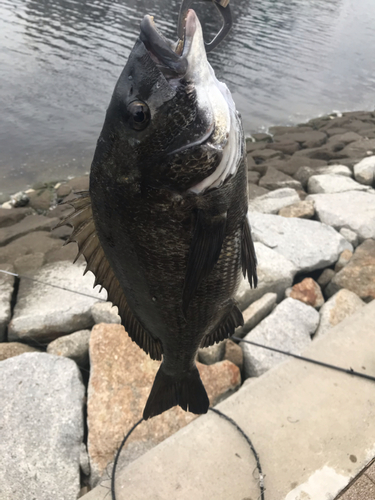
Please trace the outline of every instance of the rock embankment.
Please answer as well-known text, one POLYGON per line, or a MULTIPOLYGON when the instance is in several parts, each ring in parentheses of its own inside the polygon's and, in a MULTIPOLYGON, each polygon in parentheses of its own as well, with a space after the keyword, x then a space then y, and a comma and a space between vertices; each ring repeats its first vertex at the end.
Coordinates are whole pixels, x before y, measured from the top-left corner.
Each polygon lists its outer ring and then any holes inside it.
MULTIPOLYGON (((106 293, 93 288, 93 275, 82 276, 84 262, 72 263, 77 251, 74 244, 62 246, 71 232, 66 226, 51 232, 51 228, 72 209, 59 203, 71 199, 76 191, 88 189, 88 177, 83 177, 54 185, 42 185, 14 196, 0 208, 0 270, 21 275, 20 279, 10 274, 0 273, 0 392, 2 403, 0 420, 5 423, 0 441, 1 499, 49 498, 74 500, 107 475, 107 469, 123 436, 140 417, 158 365, 147 357, 126 335, 116 310, 105 302, 106 293)), ((253 291, 243 279, 237 297, 246 324, 235 332, 238 337, 299 354, 312 342, 375 297, 375 113, 360 112, 319 118, 296 127, 272 127, 269 134, 255 134, 247 140, 250 217, 258 260, 259 287, 253 291)), ((198 353, 199 369, 213 405, 239 388, 244 379, 262 374, 284 360, 285 356, 245 344, 227 340, 198 353)), ((175 408, 137 428, 121 458, 126 464, 196 418, 175 408)))

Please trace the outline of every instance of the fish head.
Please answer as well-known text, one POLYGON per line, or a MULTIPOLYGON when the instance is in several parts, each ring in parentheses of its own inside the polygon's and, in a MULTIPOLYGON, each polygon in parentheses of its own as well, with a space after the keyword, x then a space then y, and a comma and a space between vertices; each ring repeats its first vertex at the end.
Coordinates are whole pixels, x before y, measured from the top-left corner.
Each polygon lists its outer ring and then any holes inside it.
POLYGON ((218 81, 207 59, 201 24, 195 12, 191 8, 186 15, 183 39, 173 44, 158 31, 152 16, 145 16, 141 24, 140 34, 115 88, 94 159, 92 171, 103 167, 103 159, 111 160, 111 176, 133 180, 137 178, 152 184, 159 184, 184 190, 213 172, 219 163, 228 140, 231 123, 231 111, 235 108, 227 86, 218 81), (192 156, 206 160, 199 164, 190 161, 192 156))

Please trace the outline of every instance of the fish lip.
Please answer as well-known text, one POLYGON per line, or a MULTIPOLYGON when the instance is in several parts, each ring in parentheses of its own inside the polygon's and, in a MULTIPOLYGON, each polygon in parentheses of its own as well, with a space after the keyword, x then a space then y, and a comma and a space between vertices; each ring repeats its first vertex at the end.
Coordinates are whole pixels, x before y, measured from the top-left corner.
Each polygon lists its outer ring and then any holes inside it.
POLYGON ((180 56, 173 48, 172 45, 157 29, 152 16, 146 15, 142 21, 141 26, 140 38, 148 50, 158 63, 180 76, 186 74, 188 67, 188 62, 187 57, 190 51, 197 26, 197 16, 193 10, 189 9, 186 17, 184 31, 183 48, 180 56))

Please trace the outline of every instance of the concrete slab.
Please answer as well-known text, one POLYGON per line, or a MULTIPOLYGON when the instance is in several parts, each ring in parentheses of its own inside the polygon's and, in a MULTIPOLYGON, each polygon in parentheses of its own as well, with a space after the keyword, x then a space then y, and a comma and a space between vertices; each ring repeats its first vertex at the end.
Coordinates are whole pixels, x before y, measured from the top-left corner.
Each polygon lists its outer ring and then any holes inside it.
MULTIPOLYGON (((266 500, 332 500, 359 473, 375 454, 375 383, 370 381, 293 359, 285 362, 256 379, 249 379, 239 391, 218 406, 221 411, 232 417, 251 438, 260 458, 265 476, 266 500)), ((210 412, 196 420, 122 470, 118 471, 116 488, 117 500, 170 500, 211 500, 258 500, 259 492, 254 459, 243 437, 228 423, 210 412)), ((375 300, 313 343, 303 355, 319 360, 375 375, 374 329, 375 319, 375 300)), ((103 500, 108 497, 108 483, 104 483, 82 498, 86 500, 103 500)))

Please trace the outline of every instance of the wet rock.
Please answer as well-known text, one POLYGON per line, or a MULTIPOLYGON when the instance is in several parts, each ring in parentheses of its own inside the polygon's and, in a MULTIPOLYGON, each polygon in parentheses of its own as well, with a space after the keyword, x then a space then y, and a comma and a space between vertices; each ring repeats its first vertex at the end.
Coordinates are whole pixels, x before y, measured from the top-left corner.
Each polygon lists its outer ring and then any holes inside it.
MULTIPOLYGON (((92 471, 91 483, 95 485, 108 463, 113 461, 113 456, 126 431, 140 418, 160 363, 152 360, 129 338, 121 325, 110 325, 100 324, 93 328, 90 341, 90 349, 91 371, 88 392, 88 449, 92 471)), ((126 447, 122 453, 123 464, 128 463, 169 436, 194 419, 195 415, 183 411, 178 406, 139 426, 130 437, 126 447)), ((226 360, 207 367, 198 362, 198 368, 212 405, 216 404, 221 398, 237 389, 240 383, 240 372, 237 366, 226 360)))
POLYGON ((355 293, 366 302, 375 299, 375 240, 369 239, 358 246, 348 264, 338 273, 334 277, 328 287, 327 291, 331 296, 343 287, 355 293))
POLYGON ((87 191, 89 188, 89 178, 88 174, 83 176, 77 177, 72 179, 67 182, 67 185, 71 187, 71 189, 74 193, 78 193, 81 191, 87 191))
POLYGON ((53 190, 49 189, 40 189, 29 193, 29 204, 33 209, 37 210, 48 211, 53 202, 54 196, 53 190))
MULTIPOLYGON (((255 151, 251 152, 251 155, 256 163, 262 163, 271 159, 278 158, 282 158, 283 154, 279 151, 277 151, 270 149, 265 149, 261 148, 263 149, 256 149, 255 151)), ((258 144, 260 143, 255 143, 258 144)))
POLYGON ((272 142, 272 136, 268 134, 264 133, 255 133, 251 135, 252 139, 253 139, 257 142, 261 142, 259 141, 270 143, 268 142, 272 142))
POLYGON ((308 184, 310 177, 317 175, 342 175, 346 177, 352 177, 352 173, 349 167, 344 165, 336 164, 327 166, 314 168, 308 167, 303 167, 299 168, 294 177, 299 181, 300 181, 303 187, 306 188, 308 184))
POLYGON ((301 201, 291 205, 283 208, 279 210, 278 215, 285 217, 293 217, 304 218, 309 219, 313 217, 315 213, 314 203, 311 201, 301 201))
POLYGON ((301 147, 299 143, 291 140, 287 140, 280 142, 276 142, 268 145, 268 148, 271 149, 279 151, 286 155, 292 155, 297 151, 298 151, 301 147))
POLYGON ((35 271, 41 268, 45 261, 45 255, 39 251, 38 253, 29 254, 22 256, 18 258, 14 261, 14 269, 17 274, 27 274, 35 271))
POLYGON ((246 161, 248 169, 252 169, 252 168, 257 165, 256 164, 254 160, 250 154, 248 154, 246 158, 246 161))
POLYGON ((72 188, 67 182, 65 183, 60 184, 56 191, 56 194, 59 199, 63 198, 67 196, 71 193, 72 189, 72 188))
POLYGON ((335 266, 334 270, 336 273, 342 270, 348 263, 352 257, 353 256, 353 252, 349 250, 344 250, 340 255, 340 256, 335 266))
MULTIPOLYGON (((14 286, 14 276, 10 275, 0 272, 0 342, 4 342, 6 337, 7 326, 11 317, 11 302, 14 286)), ((9 272, 15 272, 12 266, 8 264, 1 264, 0 267, 3 270, 9 272)))
POLYGON ((294 189, 288 188, 284 188, 282 189, 278 189, 257 198, 249 202, 249 212, 273 213, 277 213, 283 207, 291 205, 296 202, 300 201, 298 194, 294 189))
POLYGON ((354 313, 360 308, 364 306, 365 304, 356 294, 346 289, 342 289, 331 297, 322 307, 320 311, 320 324, 315 334, 314 338, 318 338, 325 334, 329 330, 354 313))
POLYGON ((312 132, 313 128, 309 126, 304 125, 298 126, 273 126, 269 128, 269 130, 270 134, 275 135, 292 134, 297 133, 308 132, 312 132))
POLYGON ((73 209, 71 205, 65 203, 61 203, 52 209, 49 210, 46 214, 47 217, 63 219, 67 217, 68 215, 72 213, 73 209))
POLYGON ((288 175, 272 167, 268 167, 267 170, 266 175, 261 178, 259 182, 259 186, 271 190, 275 190, 283 188, 302 189, 300 182, 294 179, 288 175))
POLYGON ((344 227, 340 229, 340 233, 354 248, 358 246, 358 235, 353 231, 344 227))
POLYGON ((352 250, 352 246, 336 231, 332 228, 317 221, 295 218, 286 218, 275 215, 263 214, 254 212, 250 216, 253 239, 266 245, 282 255, 291 262, 299 272, 305 272, 326 267, 336 262, 341 252, 346 249, 352 250))
MULTIPOLYGON (((257 184, 258 184, 260 177, 260 173, 256 171, 250 170, 252 171, 248 171, 248 183, 257 184)), ((264 194, 263 192, 262 194, 264 194)))
POLYGON ((229 361, 238 367, 241 371, 243 367, 243 352, 240 346, 234 342, 232 340, 228 339, 225 344, 224 359, 225 360, 229 361))
POLYGON ((105 302, 101 301, 95 303, 91 308, 91 313, 93 317, 95 324, 103 323, 112 324, 121 324, 121 319, 119 315, 117 306, 113 306, 111 302, 105 302))
POLYGON ((0 208, 0 228, 8 227, 18 223, 28 215, 31 215, 32 211, 31 208, 26 207, 24 208, 16 208, 6 209, 0 208))
POLYGON ((1 499, 23 500, 27 499, 48 500, 72 500, 77 498, 80 490, 80 477, 79 470, 80 448, 83 437, 83 407, 84 389, 78 368, 71 360, 42 353, 28 353, 0 362, 0 389, 1 399, 0 420, 7 424, 0 426, 1 453, 0 458, 0 472, 1 476, 0 495, 1 499))
POLYGON ((10 199, 11 206, 15 208, 22 207, 26 206, 29 202, 29 196, 24 192, 19 192, 12 195, 11 196, 11 201, 10 199))
POLYGON ((73 265, 67 261, 47 265, 33 275, 37 282, 21 278, 17 303, 8 330, 8 340, 30 339, 47 343, 59 337, 76 331, 90 328, 94 323, 91 313, 91 306, 101 298, 106 298, 106 292, 98 293, 99 287, 93 290, 94 276, 90 273, 83 276, 85 264, 73 265), (50 284, 69 289, 65 290, 47 285, 50 284), (77 294, 67 290, 76 290, 82 294, 77 294))
MULTIPOLYGON (((54 248, 47 252, 46 251, 45 260, 46 263, 54 263, 62 261, 66 261, 72 263, 74 262, 76 257, 78 253, 78 246, 74 243, 63 246, 63 241, 55 239, 58 243, 57 248, 54 248)), ((77 262, 84 262, 84 258, 81 256, 77 262)))
POLYGON ((373 155, 375 154, 375 139, 369 139, 363 138, 359 140, 354 142, 353 142, 342 149, 341 153, 346 157, 355 158, 362 158, 373 155))
POLYGON ((47 348, 47 353, 50 354, 69 358, 76 362, 79 367, 88 365, 89 361, 89 348, 90 330, 81 330, 65 336, 58 338, 50 343, 47 348))
POLYGON ((49 218, 39 215, 31 215, 26 217, 18 223, 11 226, 0 229, 0 246, 3 246, 11 242, 16 239, 21 237, 29 233, 37 231, 50 231, 53 226, 57 224, 58 219, 53 219, 49 218))
POLYGON ((258 185, 250 183, 248 183, 248 196, 249 200, 252 200, 260 196, 262 196, 269 193, 269 191, 268 190, 258 186, 258 185))
POLYGON ((26 344, 15 342, 0 342, 0 362, 10 358, 26 353, 31 352, 40 352, 36 348, 29 346, 26 344))
POLYGON ((354 132, 350 131, 351 132, 346 132, 340 135, 335 135, 328 140, 327 142, 327 146, 331 148, 333 152, 336 152, 341 150, 347 145, 351 143, 356 141, 361 140, 361 136, 358 134, 354 132))
POLYGON ((268 145, 264 142, 258 142, 254 141, 249 138, 246 141, 246 150, 248 154, 248 156, 251 156, 253 152, 258 151, 264 150, 267 146, 268 145))
MULTIPOLYGON (((273 347, 296 354, 300 354, 311 343, 311 335, 314 334, 319 323, 319 313, 312 307, 304 304, 300 301, 289 298, 279 304, 272 313, 250 332, 244 339, 268 346, 273 347)), ((246 377, 260 376, 274 366, 287 359, 287 356, 245 343, 240 343, 244 353, 244 371, 246 377)))
POLYGON ((300 167, 307 166, 313 168, 326 165, 327 161, 320 159, 312 159, 301 156, 298 156, 299 151, 297 151, 292 157, 286 160, 275 159, 267 162, 264 166, 271 166, 293 177, 300 167))
POLYGON ((337 193, 349 191, 367 191, 369 187, 359 183, 348 177, 340 175, 315 175, 310 177, 308 181, 308 193, 312 194, 325 193, 337 193))
POLYGON ((354 164, 354 174, 356 181, 362 184, 371 186, 375 184, 375 155, 365 158, 358 163, 354 164))
POLYGON ((252 290, 247 279, 241 279, 240 285, 236 295, 236 299, 242 311, 246 309, 249 305, 261 298, 264 294, 271 293, 276 293, 279 301, 283 298, 285 291, 292 283, 297 270, 293 263, 279 253, 256 241, 255 248, 258 261, 258 265, 257 269, 258 275, 258 287, 252 290))
POLYGON ((289 297, 300 301, 308 305, 318 309, 324 304, 324 298, 321 291, 319 284, 315 282, 312 278, 306 278, 302 281, 294 285, 291 290, 289 297))
POLYGON ((53 249, 60 248, 61 242, 50 237, 50 234, 45 231, 37 231, 19 238, 5 246, 0 248, 0 262, 4 262, 13 263, 20 257, 28 254, 43 253, 43 254, 53 249))
POLYGON ((345 228, 352 230, 358 235, 360 241, 370 238, 375 238, 375 192, 348 191, 343 193, 321 194, 309 195, 307 199, 315 201, 315 207, 316 213, 320 221, 333 227, 338 230, 345 228))
POLYGON ((225 341, 223 341, 206 348, 200 348, 198 351, 198 360, 202 363, 206 365, 211 365, 220 361, 223 359, 225 346, 225 341))
POLYGON ((335 271, 333 269, 327 268, 321 273, 317 281, 321 288, 324 288, 332 279, 335 275, 335 271))
POLYGON ((291 134, 287 133, 281 135, 275 134, 273 138, 274 142, 280 142, 293 141, 299 143, 302 148, 313 148, 318 147, 324 144, 327 140, 327 136, 324 132, 316 131, 308 131, 306 132, 293 133, 291 134))
POLYGON ((244 325, 236 329, 235 336, 239 337, 243 337, 250 331, 272 311, 276 303, 277 299, 277 293, 267 293, 259 299, 254 302, 248 307, 243 311, 244 325))
POLYGON ((67 240, 71 234, 72 232, 72 227, 65 225, 57 228, 53 228, 51 232, 51 237, 59 239, 67 240))

